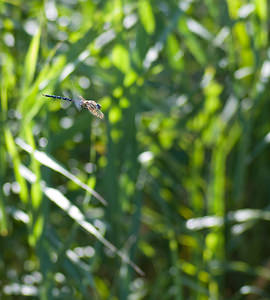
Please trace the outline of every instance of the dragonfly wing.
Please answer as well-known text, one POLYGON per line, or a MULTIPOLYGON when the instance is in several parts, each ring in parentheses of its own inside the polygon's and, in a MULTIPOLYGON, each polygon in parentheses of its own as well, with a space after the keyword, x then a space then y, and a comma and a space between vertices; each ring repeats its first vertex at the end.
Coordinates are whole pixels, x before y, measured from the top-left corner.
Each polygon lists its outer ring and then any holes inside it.
POLYGON ((95 114, 98 118, 103 119, 104 118, 104 114, 98 109, 96 109, 95 114))
MULTIPOLYGON (((78 110, 81 110, 81 102, 80 97, 75 91, 74 93, 74 88, 72 92, 73 100, 73 101, 75 105, 78 110)), ((73 84, 72 85, 73 87, 73 84)))
POLYGON ((74 97, 74 102, 77 109, 80 110, 81 108, 81 101, 77 96, 75 99, 74 97))
POLYGON ((105 118, 104 117, 104 115, 100 109, 102 107, 94 101, 92 100, 88 100, 88 102, 92 105, 90 106, 94 109, 91 112, 97 117, 101 119, 105 118))
POLYGON ((99 109, 95 108, 96 109, 88 109, 93 115, 101 119, 105 118, 104 117, 104 115, 99 109))

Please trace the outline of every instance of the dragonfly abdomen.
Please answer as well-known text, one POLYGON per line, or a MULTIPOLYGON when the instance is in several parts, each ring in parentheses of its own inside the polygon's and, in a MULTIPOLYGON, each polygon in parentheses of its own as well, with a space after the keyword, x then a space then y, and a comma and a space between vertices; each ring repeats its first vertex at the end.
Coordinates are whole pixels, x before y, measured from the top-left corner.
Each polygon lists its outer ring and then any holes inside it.
POLYGON ((65 97, 53 95, 43 94, 43 96, 49 97, 53 98, 58 99, 69 101, 74 101, 72 99, 65 97))

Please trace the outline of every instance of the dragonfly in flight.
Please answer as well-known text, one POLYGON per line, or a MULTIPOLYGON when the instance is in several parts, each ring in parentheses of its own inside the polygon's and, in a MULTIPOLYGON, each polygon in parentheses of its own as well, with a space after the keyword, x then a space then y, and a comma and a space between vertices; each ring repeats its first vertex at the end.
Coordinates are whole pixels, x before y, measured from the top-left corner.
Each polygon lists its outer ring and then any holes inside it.
POLYGON ((101 119, 105 118, 104 117, 104 115, 101 111, 101 105, 93 100, 87 100, 85 99, 81 96, 79 96, 80 100, 76 100, 66 97, 59 96, 46 94, 42 94, 43 96, 52 98, 57 99, 74 102, 76 105, 78 102, 78 106, 86 109, 95 116, 101 119))

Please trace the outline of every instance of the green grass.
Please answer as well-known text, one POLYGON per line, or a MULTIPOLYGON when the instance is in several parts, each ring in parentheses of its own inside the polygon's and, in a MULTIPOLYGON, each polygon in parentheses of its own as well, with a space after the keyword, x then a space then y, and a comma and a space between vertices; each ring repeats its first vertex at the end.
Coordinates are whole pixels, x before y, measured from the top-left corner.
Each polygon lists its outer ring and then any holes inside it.
POLYGON ((24 296, 34 299, 158 299, 211 299, 243 299, 256 296, 270 298, 268 256, 270 246, 268 242, 269 220, 269 103, 269 43, 268 24, 269 8, 266 0, 254 1, 235 0, 219 1, 155 1, 151 0, 127 1, 22 2, 18 1, 1 1, 0 86, 0 244, 0 299, 20 299, 24 296), (42 97, 43 93, 69 96, 74 93, 101 103, 105 120, 96 119, 88 111, 77 111, 74 106, 42 97))

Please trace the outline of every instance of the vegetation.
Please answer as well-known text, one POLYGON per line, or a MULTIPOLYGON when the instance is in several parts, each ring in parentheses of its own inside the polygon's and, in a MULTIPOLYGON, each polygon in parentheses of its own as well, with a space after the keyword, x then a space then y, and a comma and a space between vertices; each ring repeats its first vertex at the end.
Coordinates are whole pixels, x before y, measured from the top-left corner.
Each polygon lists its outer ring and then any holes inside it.
POLYGON ((243 0, 205 1, 185 0, 43 1, 4 0, 0 2, 0 84, 1 88, 0 133, 0 299, 130 299, 270 299, 270 269, 268 232, 270 228, 269 153, 270 130, 269 79, 270 74, 269 29, 269 7, 266 0, 243 0), (72 103, 46 98, 42 94, 81 96, 101 103, 104 120, 97 119, 86 110, 78 111, 72 103))

